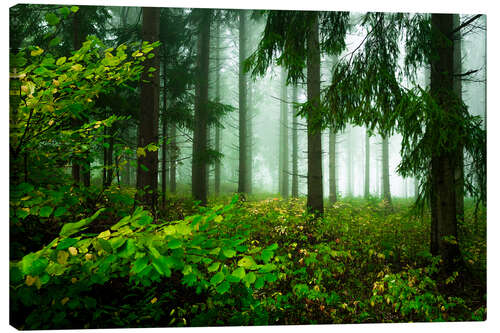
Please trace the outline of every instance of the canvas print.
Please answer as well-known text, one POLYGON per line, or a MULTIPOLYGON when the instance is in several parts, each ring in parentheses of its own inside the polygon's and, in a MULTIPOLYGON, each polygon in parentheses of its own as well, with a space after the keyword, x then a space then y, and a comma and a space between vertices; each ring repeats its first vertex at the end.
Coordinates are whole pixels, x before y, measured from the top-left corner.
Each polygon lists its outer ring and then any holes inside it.
POLYGON ((9 299, 10 325, 21 330, 117 328, 239 326, 476 321, 486 321, 486 14, 316 11, 19 4, 10 8, 9 91, 9 155, 10 159, 9 216, 9 299))

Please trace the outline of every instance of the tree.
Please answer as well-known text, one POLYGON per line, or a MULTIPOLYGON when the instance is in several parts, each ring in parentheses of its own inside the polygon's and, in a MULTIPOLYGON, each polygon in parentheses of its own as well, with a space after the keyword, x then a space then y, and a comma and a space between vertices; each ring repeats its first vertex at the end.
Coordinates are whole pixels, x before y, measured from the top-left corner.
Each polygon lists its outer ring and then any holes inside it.
POLYGON ((283 197, 283 198, 287 199, 289 194, 289 163, 288 156, 289 152, 288 145, 289 138, 288 131, 288 117, 287 94, 286 75, 286 71, 283 67, 281 70, 280 89, 280 121, 279 125, 280 143, 279 169, 280 187, 279 192, 283 197))
POLYGON ((390 185, 389 162, 389 139, 387 136, 383 136, 382 139, 382 196, 383 200, 387 202, 390 206, 392 202, 391 197, 390 185))
POLYGON ((207 163, 208 159, 207 146, 208 106, 208 90, 210 39, 210 29, 212 17, 212 11, 207 9, 196 9, 195 12, 198 23, 198 40, 197 67, 198 79, 196 83, 195 111, 194 120, 193 147, 192 174, 192 191, 193 197, 201 202, 201 205, 207 205, 207 163))
POLYGON ((367 129, 365 133, 365 167, 364 188, 364 199, 368 199, 370 195, 370 137, 368 129, 367 129))
POLYGON ((297 127, 298 123, 298 118, 297 114, 298 110, 298 105, 297 92, 298 88, 296 84, 292 88, 292 101, 293 105, 292 128, 292 181, 291 194, 293 198, 298 198, 299 193, 298 190, 298 129, 297 127))
POLYGON ((345 35, 348 27, 349 13, 343 12, 305 12, 283 11, 269 11, 263 36, 256 51, 248 58, 247 69, 253 68, 252 73, 256 75, 264 75, 271 62, 275 60, 279 65, 283 65, 288 70, 287 82, 295 83, 304 78, 304 69, 307 69, 307 101, 299 114, 307 117, 308 157, 308 181, 307 208, 310 212, 323 213, 323 198, 321 144, 321 131, 322 123, 320 105, 320 52, 323 51, 329 54, 339 54, 345 47, 345 35), (321 41, 320 38, 320 25, 321 27, 321 41))
MULTIPOLYGON (((154 56, 145 60, 145 65, 148 69, 143 72, 141 79, 141 106, 139 120, 138 147, 143 149, 141 153, 138 149, 137 189, 144 191, 143 195, 139 194, 138 199, 142 201, 154 211, 157 199, 158 175, 158 153, 157 148, 146 149, 147 146, 158 144, 159 97, 159 53, 157 49, 152 51, 154 56)), ((159 40, 160 8, 144 7, 142 16, 143 28, 142 32, 144 41, 155 42, 159 40)))
POLYGON ((247 174, 248 166, 248 151, 247 110, 247 81, 246 74, 243 68, 243 63, 246 58, 247 46, 247 20, 245 11, 241 10, 239 12, 239 91, 239 160, 238 187, 238 193, 248 193, 247 184, 248 186, 248 178, 247 174))
POLYGON ((334 204, 337 200, 337 195, 336 172, 336 134, 335 130, 332 125, 329 129, 329 200, 330 204, 334 204))
MULTIPOLYGON (((220 41, 221 37, 220 30, 221 23, 217 22, 215 35, 216 43, 215 50, 216 54, 215 59, 215 97, 215 102, 220 103, 221 94, 220 93, 220 69, 220 51, 221 45, 220 41)), ((220 159, 215 160, 214 181, 214 189, 215 195, 220 195, 221 173, 221 163, 220 159)), ((215 149, 217 152, 221 152, 221 130, 220 126, 216 126, 215 131, 215 149)))
MULTIPOLYGON (((462 101, 462 80, 461 76, 462 72, 462 63, 461 40, 461 31, 459 30, 453 35, 453 67, 454 65, 453 74, 453 90, 458 100, 462 101)), ((455 171, 457 215, 460 220, 463 220, 464 216, 464 151, 463 144, 459 144, 457 151, 457 165, 455 171)), ((460 25, 460 14, 453 14, 453 29, 457 29, 460 25)))

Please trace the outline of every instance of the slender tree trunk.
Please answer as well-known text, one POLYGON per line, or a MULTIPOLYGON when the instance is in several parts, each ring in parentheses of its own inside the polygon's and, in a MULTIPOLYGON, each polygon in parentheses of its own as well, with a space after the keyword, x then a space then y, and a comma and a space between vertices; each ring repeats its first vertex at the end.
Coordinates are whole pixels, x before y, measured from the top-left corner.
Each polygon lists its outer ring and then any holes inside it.
POLYGON ((115 132, 116 130, 114 125, 110 129, 111 134, 109 135, 111 136, 108 140, 109 147, 107 150, 107 155, 106 162, 107 160, 106 171, 106 187, 108 187, 111 185, 113 177, 113 162, 114 142, 114 138, 115 132))
MULTIPOLYGON (((292 188, 291 190, 293 198, 298 198, 298 139, 298 127, 297 129, 298 121, 297 113, 299 108, 295 104, 293 105, 292 128, 292 188)), ((297 95, 298 86, 294 85, 292 91, 292 98, 293 104, 298 102, 297 95)))
MULTIPOLYGON (((431 252, 436 255, 441 255, 447 271, 454 270, 461 256, 458 245, 455 170, 457 163, 457 151, 446 151, 435 149, 431 158, 431 197, 431 252), (449 237, 455 238, 456 242, 449 242, 449 237)), ((436 103, 443 111, 445 115, 451 113, 456 112, 453 108, 457 99, 453 90, 453 41, 451 37, 453 28, 453 14, 432 14, 431 19, 432 38, 431 45, 433 54, 440 56, 431 59, 431 95, 436 103)), ((456 126, 453 121, 444 119, 443 123, 435 124, 435 127, 430 129, 435 134, 451 126, 456 126)))
MULTIPOLYGON (((158 144, 159 97, 159 54, 158 49, 153 50, 154 57, 145 61, 144 64, 145 68, 153 67, 157 70, 151 73, 146 70, 143 72, 141 78, 141 100, 139 122, 139 128, 138 147, 144 147, 151 143, 158 144)), ((158 177, 158 151, 147 151, 145 156, 138 156, 137 181, 137 186, 138 190, 144 191, 144 195, 139 195, 138 199, 146 204, 154 211, 156 207, 157 199, 158 177)), ((159 28, 160 8, 143 7, 143 27, 142 32, 144 41, 154 42, 159 40, 159 28)))
MULTIPOLYGON (((463 143, 459 143, 459 146, 457 150, 457 165, 455 171, 456 192, 457 216, 459 220, 463 220, 464 214, 464 150, 463 143)), ((458 100, 462 103, 462 82, 461 77, 457 75, 462 73, 461 31, 457 31, 453 37, 453 57, 454 67, 453 86, 453 90, 458 100)), ((453 27, 454 29, 460 26, 460 14, 453 14, 453 27)))
MULTIPOLYGON (((216 31, 216 57, 215 62, 216 70, 215 74, 216 76, 215 83, 215 95, 216 102, 220 103, 220 41, 220 22, 217 22, 216 31)), ((217 160, 215 163, 214 180, 214 191, 216 196, 220 194, 221 174, 221 161, 217 160)), ((221 128, 218 126, 216 126, 215 131, 215 148, 217 152, 221 153, 221 128)))
POLYGON ((389 165, 389 137, 383 137, 382 140, 382 186, 383 198, 390 206, 392 203, 390 188, 389 165))
POLYGON ((368 129, 366 129, 365 138, 365 164, 364 195, 364 199, 368 199, 370 195, 370 139, 368 129))
MULTIPOLYGON (((82 47, 82 43, 80 21, 80 17, 81 13, 76 12, 73 18, 73 46, 75 51, 82 47)), ((77 185, 80 181, 80 162, 77 158, 72 161, 72 176, 73 180, 77 185)), ((74 117, 71 120, 71 126, 76 129, 82 125, 81 120, 74 117)))
POLYGON ((248 155, 247 151, 248 145, 247 141, 248 137, 247 126, 247 80, 246 75, 243 69, 243 63, 246 57, 246 41, 247 37, 246 24, 246 15, 245 11, 241 10, 239 12, 239 166, 238 189, 238 193, 248 193, 247 186, 247 174, 248 160, 247 162, 248 155))
POLYGON ((246 179, 247 187, 247 193, 252 193, 253 173, 253 112, 252 114, 253 107, 252 102, 253 95, 253 91, 252 86, 250 81, 248 81, 248 87, 247 106, 248 104, 247 111, 247 129, 248 133, 247 152, 248 155, 247 160, 248 165, 247 168, 247 181, 246 179))
POLYGON ((176 128, 175 124, 171 123, 170 126, 170 136, 169 134, 170 140, 169 150, 170 164, 170 178, 169 176, 170 184, 169 189, 170 193, 175 193, 176 191, 176 163, 179 156, 178 149, 176 142, 176 128))
POLYGON ((311 107, 308 111, 307 126, 308 148, 308 186, 307 209, 312 212, 316 212, 321 215, 323 214, 323 193, 322 170, 321 128, 317 122, 320 104, 320 60, 319 37, 319 27, 317 14, 311 13, 315 16, 307 34, 307 97, 311 107))
POLYGON ((163 106, 162 129, 162 149, 161 168, 162 172, 161 177, 162 204, 162 206, 165 210, 166 202, 166 197, 168 177, 169 173, 167 159, 168 144, 167 143, 167 135, 168 123, 166 119, 167 111, 167 84, 166 63, 166 59, 164 59, 163 74, 163 106))
POLYGON ((329 199, 331 205, 337 202, 337 195, 336 172, 336 133, 332 126, 329 130, 329 194, 330 192, 329 199))
POLYGON ((289 184, 288 151, 288 107, 286 103, 287 99, 286 70, 282 68, 281 73, 280 114, 281 123, 280 121, 281 150, 281 186, 280 193, 283 197, 283 198, 287 199, 289 194, 289 184))
POLYGON ((199 78, 196 82, 195 115, 194 119, 193 148, 192 177, 192 191, 193 197, 201 202, 201 205, 206 205, 208 193, 206 175, 207 177, 207 141, 208 105, 209 64, 210 38, 210 29, 212 12, 208 9, 198 9, 200 14, 199 29, 197 64, 199 78))
POLYGON ((347 144, 346 142, 347 148, 347 180, 347 196, 349 197, 353 196, 353 172, 352 167, 353 169, 352 148, 352 128, 350 125, 347 134, 347 144))

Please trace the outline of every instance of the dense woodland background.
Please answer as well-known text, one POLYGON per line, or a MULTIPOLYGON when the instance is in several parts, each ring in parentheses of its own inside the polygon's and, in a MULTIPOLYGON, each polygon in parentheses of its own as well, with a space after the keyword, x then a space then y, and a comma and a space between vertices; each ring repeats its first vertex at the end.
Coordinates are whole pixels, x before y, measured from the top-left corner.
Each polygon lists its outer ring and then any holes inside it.
POLYGON ((347 12, 39 5, 22 4, 10 8, 10 106, 9 110, 10 188, 10 324, 21 329, 296 324, 437 321, 483 321, 486 317, 486 15, 478 14, 351 13, 347 12))

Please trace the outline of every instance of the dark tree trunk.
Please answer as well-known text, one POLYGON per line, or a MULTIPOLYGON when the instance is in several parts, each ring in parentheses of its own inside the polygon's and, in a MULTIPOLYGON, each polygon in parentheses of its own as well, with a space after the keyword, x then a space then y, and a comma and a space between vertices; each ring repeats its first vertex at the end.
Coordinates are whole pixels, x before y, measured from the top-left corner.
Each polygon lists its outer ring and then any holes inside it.
POLYGON ((392 202, 391 197, 390 187, 389 166, 389 137, 383 137, 382 140, 382 192, 383 200, 385 200, 390 206, 392 202))
MULTIPOLYGON (((220 24, 218 21, 216 28, 216 55, 215 64, 216 69, 215 76, 216 74, 215 85, 215 95, 216 102, 220 103, 220 40, 220 24)), ((217 160, 215 163, 214 178, 214 191, 216 196, 220 194, 221 172, 221 161, 217 160)), ((215 150, 220 153, 221 151, 221 128, 218 126, 216 126, 215 133, 215 150)))
MULTIPOLYGON (((457 165, 455 171, 456 192, 457 214, 458 219, 463 221, 464 213, 464 150, 463 143, 459 143, 457 151, 457 165)), ((462 103, 462 83, 461 76, 457 75, 462 73, 461 31, 459 30, 453 37, 454 74, 453 79, 453 90, 458 100, 462 103)), ((454 29, 460 26, 460 14, 453 14, 453 27, 454 29)))
MULTIPOLYGON (((144 147, 151 143, 158 144, 159 97, 159 53, 157 48, 153 52, 155 56, 151 59, 147 59, 144 63, 146 70, 143 71, 141 78, 141 101, 139 121, 139 128, 138 147, 144 147), (157 68, 155 72, 150 73, 147 69, 151 67, 157 68)), ((146 151, 146 156, 138 156, 137 181, 137 186, 138 190, 144 191, 144 195, 139 195, 138 199, 147 205, 153 210, 155 210, 157 201, 158 175, 158 150, 154 151, 146 151)), ((155 8, 143 7, 143 40, 151 42, 158 41, 159 37, 159 26, 160 8, 155 8)))
MULTIPOLYGON (((298 119, 297 115, 298 109, 296 105, 293 105, 292 128, 292 188, 291 190, 293 198, 298 198, 298 139, 298 130, 297 126, 298 119)), ((297 97, 297 85, 293 85, 292 98, 293 104, 298 102, 297 97)))
POLYGON ((248 137, 247 128, 247 80, 246 75, 243 69, 243 63, 246 57, 246 40, 247 36, 246 25, 246 16, 245 11, 241 10, 239 13, 239 166, 238 189, 238 193, 247 193, 247 174, 248 160, 247 162, 248 155, 247 151, 248 145, 247 141, 248 137))
POLYGON ((161 168, 162 172, 161 176, 162 206, 165 210, 166 200, 167 185, 169 173, 167 159, 167 153, 168 149, 167 140, 167 133, 168 123, 166 119, 167 113, 167 84, 166 63, 166 59, 164 59, 163 84, 163 89, 162 93, 163 97, 163 106, 162 129, 162 151, 161 168))
POLYGON ((178 148, 176 142, 176 128, 175 124, 171 123, 170 126, 170 136, 169 134, 170 140, 169 150, 170 164, 170 173, 169 182, 170 180, 169 189, 170 193, 176 193, 176 166, 177 160, 179 156, 178 148))
POLYGON ((199 200, 202 205, 206 205, 208 192, 207 185, 207 148, 208 98, 209 66, 210 35, 211 10, 207 9, 198 9, 200 15, 199 28, 197 63, 198 80, 196 80, 195 114, 194 119, 193 148, 192 175, 192 193, 195 200, 199 200))
POLYGON ((319 36, 319 27, 317 14, 310 14, 315 16, 307 34, 307 97, 312 109, 308 110, 307 125, 308 149, 308 183, 307 206, 308 211, 315 212, 321 215, 323 214, 323 194, 322 171, 322 162, 321 129, 317 122, 320 104, 320 59, 319 36))
POLYGON ((364 191, 364 195, 365 199, 368 199, 370 195, 370 141, 368 129, 367 128, 365 135, 365 170, 364 191))
POLYGON ((247 152, 248 156, 247 161, 248 164, 247 169, 247 193, 252 193, 253 183, 253 123, 252 104, 253 92, 250 80, 248 82, 248 91, 247 106, 248 104, 247 111, 247 135, 248 133, 247 152))
POLYGON ((287 199, 289 194, 289 189, 288 146, 288 112, 287 99, 286 70, 282 68, 281 73, 280 114, 280 125, 281 159, 281 165, 280 167, 281 171, 280 175, 281 179, 281 184, 280 193, 283 198, 287 199))
MULTIPOLYGON (((457 151, 440 149, 436 149, 432 155, 431 161, 431 252, 435 255, 441 255, 447 271, 453 270, 460 259, 460 251, 458 246, 456 188, 455 173, 457 162, 457 151), (449 242, 449 237, 456 238, 454 242, 449 242)), ((453 14, 432 14, 431 21, 432 40, 431 45, 433 54, 438 56, 431 58, 431 95, 439 107, 443 110, 444 114, 456 112, 453 108, 456 101, 453 90, 453 42, 451 37, 453 28, 453 14)), ((435 124, 430 130, 437 136, 442 129, 457 125, 453 121, 435 124)))
POLYGON ((330 126, 329 133, 329 201, 331 205, 337 202, 337 195, 336 172, 336 134, 334 129, 330 126))

